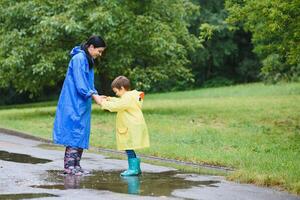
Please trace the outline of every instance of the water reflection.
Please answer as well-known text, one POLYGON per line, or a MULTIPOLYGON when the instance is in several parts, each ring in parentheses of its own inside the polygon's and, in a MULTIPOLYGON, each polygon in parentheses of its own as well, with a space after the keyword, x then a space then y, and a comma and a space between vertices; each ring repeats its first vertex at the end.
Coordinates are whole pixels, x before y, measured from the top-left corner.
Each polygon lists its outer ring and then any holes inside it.
POLYGON ((122 181, 126 183, 127 183, 127 193, 130 194, 139 194, 140 192, 140 178, 137 176, 129 176, 127 177, 121 177, 122 181))
POLYGON ((47 193, 23 193, 19 194, 0 194, 0 199, 7 200, 12 200, 29 199, 35 198, 50 197, 57 197, 59 196, 47 193))
POLYGON ((67 175, 64 178, 64 189, 76 189, 80 188, 80 179, 82 179, 82 177, 81 176, 67 175))
POLYGON ((29 155, 16 153, 12 153, 5 151, 0 151, 0 160, 10 161, 14 162, 23 163, 32 163, 30 164, 44 163, 51 162, 51 160, 39 158, 33 157, 29 155))
POLYGON ((183 178, 187 175, 177 172, 171 171, 160 173, 144 173, 140 176, 124 177, 120 177, 120 171, 94 171, 91 175, 87 176, 73 176, 71 175, 63 176, 57 171, 49 171, 46 177, 46 181, 50 184, 45 185, 31 186, 34 187, 52 189, 80 189, 84 188, 89 189, 104 190, 108 190, 114 192, 132 194, 138 195, 157 196, 170 196, 172 192, 177 189, 185 189, 190 188, 194 186, 201 187, 217 187, 215 184, 220 182, 212 180, 196 181, 186 180, 183 178))

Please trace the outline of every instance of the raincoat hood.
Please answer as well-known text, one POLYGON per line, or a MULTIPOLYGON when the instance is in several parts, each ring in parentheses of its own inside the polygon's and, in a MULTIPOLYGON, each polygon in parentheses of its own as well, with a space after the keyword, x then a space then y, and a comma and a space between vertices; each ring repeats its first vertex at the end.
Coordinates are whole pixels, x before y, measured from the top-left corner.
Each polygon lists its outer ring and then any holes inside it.
POLYGON ((144 92, 139 91, 135 90, 131 90, 133 91, 129 91, 124 94, 124 95, 128 96, 134 100, 137 104, 140 109, 142 108, 142 106, 144 98, 144 92))
POLYGON ((71 51, 70 53, 71 57, 72 57, 81 52, 84 53, 86 53, 82 50, 81 46, 75 46, 71 51))
POLYGON ((94 67, 94 60, 90 55, 88 52, 88 50, 83 46, 85 45, 80 45, 82 46, 76 46, 72 49, 70 53, 71 57, 72 57, 78 54, 79 53, 83 53, 86 57, 88 61, 89 65, 89 67, 90 69, 94 67))

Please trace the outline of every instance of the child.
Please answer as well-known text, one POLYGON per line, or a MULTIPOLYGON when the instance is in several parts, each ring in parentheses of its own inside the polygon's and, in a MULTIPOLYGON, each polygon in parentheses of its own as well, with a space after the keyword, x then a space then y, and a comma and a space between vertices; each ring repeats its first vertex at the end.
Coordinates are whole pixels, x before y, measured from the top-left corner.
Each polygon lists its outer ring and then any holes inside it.
POLYGON ((137 157, 134 150, 142 148, 149 147, 149 137, 147 127, 141 109, 144 97, 144 93, 136 90, 130 90, 130 80, 124 76, 119 76, 112 82, 111 86, 116 95, 121 98, 111 97, 107 97, 106 100, 96 102, 101 105, 102 109, 108 110, 111 112, 117 112, 116 123, 116 131, 117 149, 126 151, 128 158, 128 170, 121 173, 121 176, 135 176, 141 174, 140 163, 140 158, 137 157))

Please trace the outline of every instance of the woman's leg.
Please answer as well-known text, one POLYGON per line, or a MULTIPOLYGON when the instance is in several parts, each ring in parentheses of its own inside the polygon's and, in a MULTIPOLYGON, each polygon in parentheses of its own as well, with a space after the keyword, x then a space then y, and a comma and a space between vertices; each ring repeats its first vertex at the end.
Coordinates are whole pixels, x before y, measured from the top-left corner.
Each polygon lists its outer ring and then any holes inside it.
POLYGON ((75 159, 72 154, 73 150, 72 152, 72 147, 68 146, 67 146, 65 150, 64 161, 64 173, 69 174, 71 174, 73 169, 75 168, 75 159))
POLYGON ((80 168, 81 170, 81 166, 80 163, 83 152, 83 149, 82 148, 78 148, 78 155, 76 160, 75 165, 76 168, 80 168))
POLYGON ((90 171, 82 169, 81 164, 80 166, 81 157, 82 159, 83 150, 82 148, 78 148, 78 156, 75 163, 75 169, 80 172, 84 174, 90 174, 90 171))
POLYGON ((67 146, 65 151, 64 164, 64 172, 65 174, 69 174, 82 175, 78 173, 78 170, 76 170, 76 166, 78 162, 79 160, 80 162, 80 157, 79 148, 68 146, 67 146))

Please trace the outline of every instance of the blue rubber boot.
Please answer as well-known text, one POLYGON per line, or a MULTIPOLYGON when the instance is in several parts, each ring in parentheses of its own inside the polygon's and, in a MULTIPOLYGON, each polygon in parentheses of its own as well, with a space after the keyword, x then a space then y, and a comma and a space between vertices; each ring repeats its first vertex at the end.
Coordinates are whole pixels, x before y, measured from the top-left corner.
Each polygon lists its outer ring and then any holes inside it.
POLYGON ((140 162, 138 158, 129 158, 128 161, 128 170, 125 171, 120 174, 122 176, 136 176, 140 174, 140 162))
POLYGON ((138 173, 141 174, 142 172, 141 171, 140 164, 141 160, 138 156, 137 158, 138 162, 137 160, 138 163, 137 168, 138 169, 138 173))

